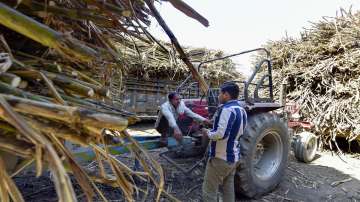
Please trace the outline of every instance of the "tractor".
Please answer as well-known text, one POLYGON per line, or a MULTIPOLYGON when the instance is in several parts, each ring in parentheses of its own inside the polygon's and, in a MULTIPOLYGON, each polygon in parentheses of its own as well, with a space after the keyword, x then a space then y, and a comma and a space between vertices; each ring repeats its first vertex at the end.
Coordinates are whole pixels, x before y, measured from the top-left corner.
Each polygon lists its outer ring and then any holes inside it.
MULTIPOLYGON (((275 102, 274 98, 272 78, 272 66, 269 51, 263 48, 258 48, 203 62, 198 65, 198 72, 200 72, 202 67, 208 63, 258 51, 265 52, 265 58, 257 64, 252 74, 247 81, 232 81, 238 83, 242 92, 238 100, 248 113, 248 122, 244 134, 239 138, 241 156, 235 179, 235 190, 238 195, 244 195, 251 198, 258 197, 272 190, 279 184, 287 166, 287 161, 291 145, 294 151, 295 156, 299 161, 306 162, 311 162, 314 158, 317 147, 317 139, 312 133, 305 131, 311 128, 311 123, 298 120, 295 116, 299 112, 299 107, 291 103, 286 103, 286 84, 281 85, 281 90, 280 103, 275 102), (260 79, 256 77, 260 75, 260 79)), ((168 146, 169 151, 159 154, 180 170, 186 174, 190 173, 197 165, 200 165, 204 158, 197 162, 187 170, 176 163, 171 157, 181 156, 184 158, 194 155, 198 155, 202 152, 206 151, 207 142, 204 141, 199 134, 199 130, 202 126, 188 118, 184 117, 179 128, 185 129, 187 136, 178 148, 175 140, 170 139, 168 146)), ((182 96, 186 105, 195 112, 208 118, 212 118, 217 108, 218 104, 217 97, 219 92, 219 88, 210 88, 206 97, 200 96, 199 83, 191 81, 191 75, 187 79, 178 86, 177 90, 182 96)))

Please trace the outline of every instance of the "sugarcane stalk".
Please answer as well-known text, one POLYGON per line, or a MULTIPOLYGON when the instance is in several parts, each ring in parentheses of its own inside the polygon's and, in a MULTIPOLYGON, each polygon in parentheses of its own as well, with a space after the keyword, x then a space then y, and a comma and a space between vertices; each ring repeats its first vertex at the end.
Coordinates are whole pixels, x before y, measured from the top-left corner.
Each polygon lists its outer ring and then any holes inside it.
MULTIPOLYGON (((109 109, 98 104, 94 104, 94 102, 90 102, 89 100, 78 98, 61 94, 62 97, 72 106, 78 106, 83 108, 88 109, 99 112, 104 113, 105 113, 116 115, 125 116, 127 115, 120 110, 109 109), (110 110, 112 111, 109 111, 110 110)), ((130 122, 129 123, 130 125, 130 122)))
MULTIPOLYGON (((83 85, 80 81, 72 79, 68 77, 53 73, 49 72, 41 71, 43 73, 56 84, 62 87, 70 90, 87 97, 93 97, 95 93, 93 89, 91 87, 83 85)), ((43 79, 41 75, 38 71, 29 71, 26 70, 22 71, 13 71, 11 72, 23 78, 30 79, 43 79)))
POLYGON ((40 102, 9 95, 2 95, 9 103, 14 109, 16 111, 24 114, 28 114, 50 119, 55 120, 61 121, 69 123, 70 122, 77 123, 75 115, 76 107, 68 107, 60 105, 49 103, 40 102))
POLYGON ((37 101, 46 102, 50 102, 51 99, 48 98, 43 96, 33 94, 22 90, 17 88, 15 88, 7 84, 0 81, 0 91, 1 93, 5 93, 14 95, 26 98, 29 98, 37 101))
POLYGON ((15 133, 16 131, 16 129, 9 124, 7 122, 3 121, 0 120, 0 129, 4 131, 6 134, 6 132, 15 133))
POLYGON ((63 105, 67 105, 67 104, 63 99, 56 89, 52 81, 48 79, 46 75, 44 73, 40 72, 39 73, 40 75, 48 88, 49 88, 50 92, 53 96, 56 102, 63 105))
POLYGON ((108 87, 104 87, 100 86, 85 82, 81 80, 75 80, 79 83, 85 86, 87 86, 95 90, 96 93, 102 96, 106 97, 110 97, 110 91, 108 87))
POLYGON ((131 11, 120 7, 107 2, 104 2, 100 0, 84 0, 89 4, 95 4, 95 5, 99 4, 101 5, 100 7, 104 6, 107 9, 122 16, 129 17, 131 16, 131 11))
MULTIPOLYGON (((106 27, 109 27, 114 24, 111 20, 105 17, 100 15, 93 10, 87 9, 75 9, 63 8, 51 5, 46 5, 46 6, 42 3, 37 2, 29 0, 22 0, 21 2, 22 4, 27 6, 29 10, 25 10, 25 12, 36 13, 40 16, 44 16, 43 12, 48 12, 57 15, 75 20, 90 20, 99 24, 106 27)), ((8 0, 4 2, 9 2, 8 0)))
POLYGON ((51 133, 62 139, 66 140, 71 142, 82 146, 87 147, 89 143, 93 137, 80 134, 68 128, 60 127, 43 123, 37 120, 28 118, 25 118, 28 123, 29 124, 36 129, 45 133, 51 133))
POLYGON ((4 82, 10 85, 10 86, 15 88, 18 87, 21 81, 21 78, 13 74, 9 73, 4 73, 0 74, 0 81, 4 82))
MULTIPOLYGON (((65 95, 61 95, 67 102, 68 100, 69 105, 74 105, 100 113, 105 113, 114 116, 122 116, 127 117, 128 122, 128 126, 134 124, 140 120, 139 118, 138 118, 133 114, 119 109, 103 103, 92 100, 79 99, 77 98, 65 95)), ((95 130, 98 131, 98 128, 95 130)))
POLYGON ((25 80, 21 80, 21 81, 17 88, 22 89, 23 89, 27 88, 28 84, 29 83, 25 80))
MULTIPOLYGON (((76 92, 78 92, 83 95, 90 97, 94 96, 94 92, 95 92, 100 95, 105 97, 109 97, 110 95, 110 90, 106 87, 104 87, 90 83, 82 81, 83 80, 74 79, 66 76, 51 72, 43 71, 40 72, 43 73, 50 79, 54 81, 57 85, 62 86, 76 92)), ((12 71, 16 74, 22 77, 24 77, 34 79, 39 79, 42 77, 37 72, 31 71, 12 71)))
POLYGON ((61 94, 62 97, 68 102, 69 102, 69 105, 78 106, 88 108, 94 109, 97 108, 97 105, 93 104, 89 102, 84 99, 79 98, 71 96, 65 95, 66 94, 61 94))
POLYGON ((102 86, 100 85, 102 84, 88 76, 80 71, 78 71, 70 67, 70 68, 72 72, 72 74, 76 74, 79 77, 84 81, 98 86, 102 86))
MULTIPOLYGON (((65 76, 53 73, 44 71, 41 71, 44 73, 52 79, 56 80, 58 78, 62 78, 59 80, 67 80, 71 81, 75 83, 78 83, 84 86, 86 86, 92 89, 94 89, 95 92, 101 96, 108 97, 110 97, 110 91, 108 87, 102 87, 102 86, 91 83, 86 82, 81 80, 75 79, 70 78, 65 76)), ((84 77, 84 75, 81 75, 81 77, 84 77)), ((90 79, 85 79, 88 80, 90 79)), ((78 71, 77 73, 79 73, 78 71)))
POLYGON ((93 104, 96 104, 96 106, 100 106, 106 110, 107 110, 108 113, 114 113, 114 114, 127 117, 128 121, 129 126, 130 125, 134 124, 139 121, 139 118, 136 117, 135 114, 122 110, 120 110, 117 108, 113 106, 100 102, 93 100, 86 100, 89 102, 93 104), (109 111, 110 110, 112 111, 109 111))
POLYGON ((22 71, 24 68, 27 69, 27 67, 28 67, 32 69, 41 70, 45 70, 51 72, 57 73, 61 73, 62 71, 62 67, 55 62, 54 63, 52 62, 36 56, 19 51, 15 51, 15 53, 16 55, 25 57, 30 58, 22 61, 23 62, 17 61, 17 63, 21 63, 20 67, 17 68, 20 68, 22 71))
POLYGON ((27 142, 16 139, 16 136, 14 135, 0 135, 0 150, 8 152, 21 157, 24 158, 31 158, 33 155, 33 145, 27 142))
MULTIPOLYGON (((121 131, 125 130, 127 128, 128 124, 128 120, 127 120, 123 118, 117 117, 107 114, 95 112, 94 114, 90 115, 84 116, 81 121, 84 126, 84 128, 91 132, 95 134, 101 134, 102 130, 105 128, 121 131)), ((85 112, 83 113, 88 113, 86 112, 85 112)))
POLYGON ((64 106, 50 103, 45 103, 9 95, 0 94, 0 95, 6 99, 9 104, 13 107, 15 111, 22 113, 60 121, 70 124, 79 124, 90 131, 98 134, 103 128, 107 128, 121 131, 125 129, 128 124, 128 120, 119 116, 114 116, 107 114, 101 113, 87 109, 81 109, 77 107, 64 106))
POLYGON ((47 47, 53 48, 62 53, 68 56, 68 58, 75 59, 84 62, 90 62, 94 60, 99 56, 97 52, 93 49, 85 45, 80 41, 68 35, 57 32, 43 24, 36 21, 11 8, 5 4, 0 2, 0 24, 1 24, 36 41, 47 47))

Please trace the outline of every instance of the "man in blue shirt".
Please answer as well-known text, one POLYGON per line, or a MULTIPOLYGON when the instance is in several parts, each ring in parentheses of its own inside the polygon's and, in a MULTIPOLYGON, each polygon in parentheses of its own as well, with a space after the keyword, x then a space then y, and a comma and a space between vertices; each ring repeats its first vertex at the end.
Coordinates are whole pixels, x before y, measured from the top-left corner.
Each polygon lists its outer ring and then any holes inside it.
POLYGON ((236 83, 226 83, 221 86, 220 93, 218 98, 221 105, 215 117, 215 120, 213 125, 213 129, 209 130, 204 129, 203 133, 209 137, 210 143, 209 160, 206 167, 203 185, 203 199, 207 202, 217 201, 217 195, 220 184, 223 188, 223 201, 230 202, 235 201, 234 179, 237 163, 240 157, 240 151, 238 143, 238 139, 243 133, 245 128, 247 117, 246 111, 242 108, 237 100, 239 93, 239 87, 236 83))

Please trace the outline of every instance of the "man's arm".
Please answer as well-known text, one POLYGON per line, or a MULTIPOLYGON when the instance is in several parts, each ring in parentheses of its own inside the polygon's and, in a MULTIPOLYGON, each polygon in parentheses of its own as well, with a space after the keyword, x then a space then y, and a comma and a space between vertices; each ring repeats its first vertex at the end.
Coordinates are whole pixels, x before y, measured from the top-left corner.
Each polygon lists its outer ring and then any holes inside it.
POLYGON ((184 106, 184 111, 187 116, 192 118, 200 122, 202 122, 206 120, 207 120, 207 119, 195 113, 187 107, 186 107, 184 103, 183 108, 184 106))
POLYGON ((230 131, 232 126, 235 119, 235 114, 228 108, 224 108, 221 113, 220 116, 219 121, 217 125, 217 128, 216 126, 211 130, 207 132, 209 139, 214 140, 218 140, 222 139, 227 136, 230 131))
POLYGON ((170 127, 174 129, 179 129, 178 125, 177 124, 174 116, 170 110, 166 105, 162 105, 161 108, 161 113, 165 116, 168 121, 170 127))

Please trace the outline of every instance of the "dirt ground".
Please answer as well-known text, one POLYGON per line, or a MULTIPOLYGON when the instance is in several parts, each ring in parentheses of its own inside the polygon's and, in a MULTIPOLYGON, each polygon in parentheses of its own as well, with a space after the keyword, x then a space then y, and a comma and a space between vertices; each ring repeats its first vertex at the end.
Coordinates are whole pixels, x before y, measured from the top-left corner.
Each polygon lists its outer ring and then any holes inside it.
MULTIPOLYGON (((328 151, 323 152, 318 152, 317 159, 309 164, 300 163, 291 155, 286 173, 280 185, 272 192, 257 200, 241 199, 237 201, 249 201, 253 202, 262 201, 266 202, 271 201, 347 201, 355 202, 360 200, 360 155, 345 155, 340 157, 328 151)), ((197 168, 190 176, 185 176, 157 155, 163 150, 159 149, 150 152, 152 156, 159 160, 165 170, 166 186, 166 190, 178 198, 182 201, 201 201, 201 187, 204 167, 197 168)), ((37 179, 32 171, 28 171, 15 177, 16 182, 24 196, 26 201, 57 201, 55 190, 48 173, 47 173, 37 179)), ((122 201, 120 191, 111 187, 100 185, 100 188, 111 201, 122 201)), ((196 159, 193 158, 182 161, 184 167, 188 167, 192 165, 196 159)), ((76 184, 75 189, 78 194, 79 201, 86 201, 78 186, 76 184)), ((118 158, 123 161, 130 158, 124 155, 118 158)), ((153 188, 151 193, 156 193, 153 188)))
MULTIPOLYGON (((251 200, 243 198, 236 201, 249 201, 253 202, 262 201, 266 202, 271 201, 354 201, 352 202, 360 201, 360 158, 353 155, 338 156, 328 151, 323 152, 318 152, 317 159, 309 164, 299 162, 290 154, 288 167, 284 178, 278 187, 272 192, 256 200, 251 200)), ((162 160, 160 161, 164 166, 167 176, 168 191, 183 201, 201 201, 201 187, 204 170, 203 168, 194 171, 193 176, 185 176, 181 173, 175 170, 162 160)), ((194 161, 191 163, 183 166, 193 165, 194 161)))
MULTIPOLYGON (((302 163, 297 161, 292 154, 289 157, 289 163, 283 180, 275 190, 259 199, 253 200, 242 198, 236 201, 266 202, 273 201, 317 201, 330 201, 355 202, 360 201, 360 154, 351 155, 349 154, 339 156, 329 151, 319 151, 315 160, 309 164, 302 163)), ((167 149, 156 149, 149 152, 155 159, 161 163, 165 172, 166 186, 166 190, 182 201, 188 201, 192 202, 201 201, 201 187, 205 164, 194 170, 191 175, 186 176, 162 158, 159 157, 159 153, 167 149)), ((28 170, 15 177, 15 180, 26 201, 57 201, 56 193, 48 172, 36 179, 34 171, 28 170)), ((121 191, 105 185, 98 185, 110 202, 123 201, 121 191)), ((137 127, 131 132, 142 135, 159 135, 152 129, 146 126, 142 128, 137 127)), ((184 168, 190 168, 199 158, 189 158, 177 160, 184 168)), ((119 160, 129 165, 130 167, 134 165, 134 160, 127 154, 118 157, 119 160)), ((80 190, 79 186, 75 184, 75 190, 78 195, 78 201, 87 201, 80 190)), ((146 201, 152 201, 156 191, 154 187, 150 187, 149 199, 146 201)), ((84 164, 87 168, 92 167, 92 163, 88 164, 84 164)))

